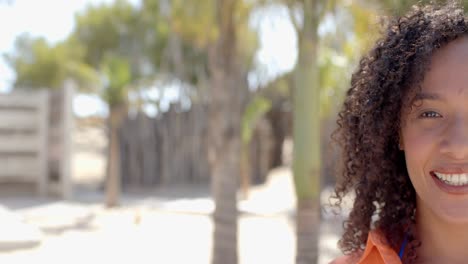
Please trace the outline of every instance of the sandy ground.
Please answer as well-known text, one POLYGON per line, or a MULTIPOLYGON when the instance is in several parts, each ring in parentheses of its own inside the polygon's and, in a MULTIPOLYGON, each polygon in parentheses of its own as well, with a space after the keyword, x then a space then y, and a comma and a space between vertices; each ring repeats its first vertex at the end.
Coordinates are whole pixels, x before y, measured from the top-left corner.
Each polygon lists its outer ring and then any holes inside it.
MULTIPOLYGON (((39 235, 31 233, 30 243, 15 243, 0 240, 0 263, 169 263, 210 263, 213 225, 210 215, 214 207, 213 202, 209 196, 209 186, 187 185, 154 190, 143 193, 127 193, 122 196, 122 206, 117 209, 108 210, 102 206, 103 194, 96 188, 101 181, 105 165, 103 155, 105 146, 99 137, 104 135, 97 130, 85 135, 89 138, 79 137, 76 142, 73 165, 74 181, 77 187, 72 200, 40 199, 33 196, 0 197, 0 203, 17 217, 27 226, 39 231, 39 235)), ((244 264, 274 263, 294 264, 295 243, 294 226, 294 206, 295 202, 289 168, 282 168, 272 171, 264 185, 254 187, 246 200, 239 201, 239 263, 244 264)), ((324 264, 340 254, 335 245, 341 230, 342 217, 325 211, 320 229, 320 253, 319 264, 324 264)), ((18 227, 14 228, 3 220, 3 227, 0 231, 6 237, 19 236, 18 227)), ((326 189, 322 194, 322 200, 326 203, 329 193, 326 189)))

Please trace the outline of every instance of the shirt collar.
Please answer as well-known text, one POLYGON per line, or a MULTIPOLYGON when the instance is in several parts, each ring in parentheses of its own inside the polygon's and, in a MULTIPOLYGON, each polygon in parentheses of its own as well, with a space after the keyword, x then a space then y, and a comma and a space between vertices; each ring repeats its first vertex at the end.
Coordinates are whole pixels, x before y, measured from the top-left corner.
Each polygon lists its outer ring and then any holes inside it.
POLYGON ((357 264, 402 264, 401 260, 395 251, 389 246, 385 237, 382 233, 376 230, 373 230, 369 232, 367 243, 365 250, 361 258, 357 264))

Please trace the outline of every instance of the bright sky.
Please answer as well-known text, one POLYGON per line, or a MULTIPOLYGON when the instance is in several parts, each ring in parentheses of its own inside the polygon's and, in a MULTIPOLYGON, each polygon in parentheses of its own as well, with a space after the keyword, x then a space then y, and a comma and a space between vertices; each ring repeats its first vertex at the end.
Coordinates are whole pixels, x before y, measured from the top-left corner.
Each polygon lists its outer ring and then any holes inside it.
MULTIPOLYGON (((0 25, 3 25, 0 37, 0 54, 13 50, 15 38, 23 33, 27 33, 33 36, 43 36, 51 43, 63 40, 72 31, 74 24, 74 14, 85 9, 88 4, 95 5, 105 2, 113 2, 113 0, 25 0, 12 0, 10 4, 6 4, 4 0, 0 6, 0 25)), ((252 21, 252 26, 259 29, 260 35, 260 48, 256 57, 259 65, 264 65, 259 71, 264 78, 270 79, 282 72, 291 70, 296 62, 296 38, 291 24, 284 19, 287 14, 284 8, 276 6, 258 14, 252 21), (279 19, 272 19, 273 15, 279 19)), ((77 95, 74 101, 74 111, 79 116, 84 116, 96 114, 106 114, 105 106, 96 96, 82 95, 77 95)), ((0 60, 0 93, 9 91, 14 80, 14 73, 5 63, 2 56, 0 60)), ((258 74, 251 74, 249 80, 252 85, 263 82, 257 79, 258 74)), ((138 3, 140 0, 132 0, 129 2, 138 3)))

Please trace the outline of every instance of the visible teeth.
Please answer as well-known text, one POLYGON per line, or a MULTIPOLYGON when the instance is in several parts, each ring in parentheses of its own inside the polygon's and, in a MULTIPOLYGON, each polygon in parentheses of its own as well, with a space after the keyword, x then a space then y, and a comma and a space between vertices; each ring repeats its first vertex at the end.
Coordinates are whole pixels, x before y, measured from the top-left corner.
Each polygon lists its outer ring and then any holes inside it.
POLYGON ((468 182, 468 175, 464 174, 460 175, 460 182, 468 182))
POLYGON ((440 174, 440 175, 436 173, 436 175, 443 179, 445 181, 449 180, 448 179, 448 176, 444 174, 440 174))
POLYGON ((451 177, 451 181, 452 179, 455 184, 456 185, 460 185, 460 179, 459 175, 453 175, 452 173, 451 177))
POLYGON ((443 181, 449 185, 457 186, 466 185, 468 184, 468 173, 460 174, 446 174, 435 172, 434 173, 439 179, 443 181))

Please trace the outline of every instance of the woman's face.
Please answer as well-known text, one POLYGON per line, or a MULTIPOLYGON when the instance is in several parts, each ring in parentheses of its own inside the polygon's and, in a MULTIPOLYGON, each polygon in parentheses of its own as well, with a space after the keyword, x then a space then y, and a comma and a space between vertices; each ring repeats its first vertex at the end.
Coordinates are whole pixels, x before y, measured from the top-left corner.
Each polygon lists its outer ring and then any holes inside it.
POLYGON ((406 162, 409 175, 417 194, 417 209, 426 211, 446 221, 453 222, 468 222, 468 36, 449 43, 433 55, 429 70, 425 75, 421 90, 416 96, 411 108, 402 112, 401 147, 405 154, 406 162))

